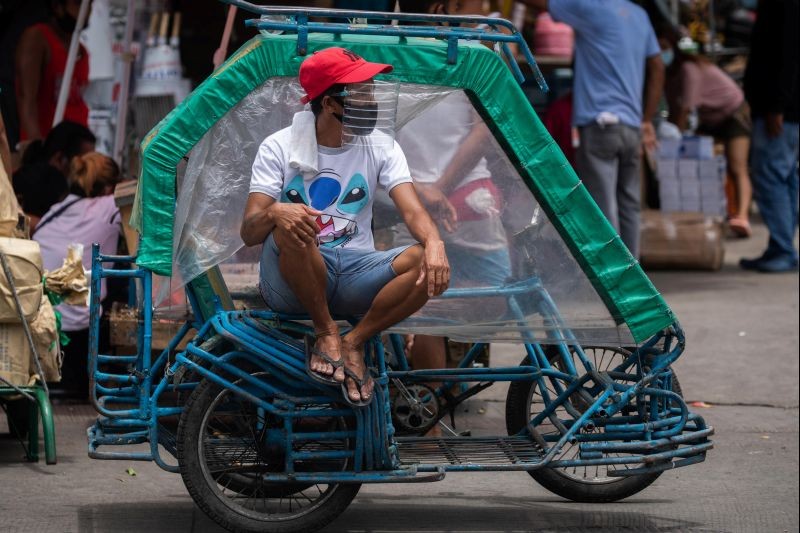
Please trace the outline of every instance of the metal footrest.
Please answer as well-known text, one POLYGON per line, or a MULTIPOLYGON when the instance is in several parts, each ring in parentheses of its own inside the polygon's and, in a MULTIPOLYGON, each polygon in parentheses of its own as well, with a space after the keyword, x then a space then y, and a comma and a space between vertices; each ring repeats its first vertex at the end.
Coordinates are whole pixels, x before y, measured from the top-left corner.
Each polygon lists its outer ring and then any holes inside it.
POLYGON ((422 469, 444 466, 447 471, 476 469, 487 470, 532 470, 542 465, 544 454, 540 446, 529 438, 522 436, 497 436, 493 437, 397 437, 398 456, 402 465, 416 464, 422 469))

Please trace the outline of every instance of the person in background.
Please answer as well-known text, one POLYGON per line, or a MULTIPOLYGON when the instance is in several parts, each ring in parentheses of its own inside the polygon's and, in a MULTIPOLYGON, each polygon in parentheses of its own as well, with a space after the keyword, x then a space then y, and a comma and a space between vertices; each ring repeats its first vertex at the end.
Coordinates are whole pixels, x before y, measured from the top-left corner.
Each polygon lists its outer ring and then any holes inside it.
POLYGON ((712 136, 717 140, 724 143, 728 175, 733 180, 736 193, 733 212, 728 222, 730 228, 738 237, 749 237, 752 232, 749 222, 749 210, 752 197, 752 191, 748 168, 748 159, 752 126, 749 107, 740 88, 724 71, 704 57, 683 51, 679 45, 679 37, 674 30, 659 30, 659 42, 662 48, 662 57, 666 66, 665 92, 669 108, 669 119, 683 131, 689 130, 689 114, 697 109, 698 119, 697 133, 712 136))
POLYGON ((642 144, 650 153, 656 149, 656 136, 652 121, 662 95, 664 76, 664 68, 656 36, 645 10, 628 0, 524 0, 527 5, 549 12, 553 20, 571 25, 575 33, 575 78, 573 96, 573 125, 579 128, 580 144, 576 153, 576 172, 600 208, 617 231, 634 256, 639 255, 641 186, 640 169, 642 144))
POLYGON ((31 229, 34 230, 40 218, 56 203, 61 201, 67 193, 67 177, 70 171, 70 164, 73 158, 93 151, 95 147, 95 136, 84 126, 66 120, 53 128, 44 141, 38 140, 29 143, 22 157, 22 166, 13 174, 13 187, 23 211, 31 218, 31 229))
MULTIPOLYGON (((52 206, 40 221, 32 238, 40 243, 43 265, 46 270, 52 270, 61 266, 70 245, 74 243, 83 245, 83 265, 91 266, 91 248, 93 243, 99 243, 102 254, 116 254, 121 228, 121 217, 114 201, 113 191, 120 178, 119 168, 112 159, 102 154, 93 152, 75 157, 72 161, 69 177, 70 193, 60 202, 52 206)), ((89 334, 89 308, 85 306, 74 306, 62 304, 55 308, 62 314, 62 328, 71 341, 63 347, 62 388, 65 396, 86 399, 88 392, 88 377, 86 369, 89 334)), ((104 282, 101 286, 101 301, 106 295, 106 287, 104 282)))
MULTIPOLYGON (((80 0, 50 0, 51 18, 47 23, 34 24, 23 32, 17 45, 15 61, 16 94, 22 141, 46 138, 51 129, 59 92, 66 66, 68 50, 72 34, 76 29, 80 0)), ((86 126, 88 121, 88 107, 82 98, 82 92, 88 83, 89 69, 88 51, 80 45, 75 65, 64 115, 64 119, 86 126)))
POLYGON ((751 158, 752 178, 756 203, 770 234, 767 248, 760 257, 740 260, 740 266, 745 269, 763 272, 781 272, 798 270, 798 251, 793 241, 798 227, 798 154, 800 143, 800 95, 798 89, 800 39, 798 29, 800 17, 799 0, 763 0, 758 3, 756 22, 753 29, 751 47, 744 82, 745 94, 754 117, 751 158))
POLYGON ((67 179, 62 172, 46 162, 37 162, 21 167, 13 176, 13 188, 22 211, 29 217, 31 231, 35 231, 40 219, 49 211, 52 206, 60 202, 67 196, 69 189, 67 179))
POLYGON ((47 162, 68 177, 72 158, 94 151, 96 146, 96 137, 86 126, 70 121, 63 121, 54 127, 48 134, 44 141, 40 140, 34 141, 28 144, 22 157, 22 166, 38 162, 47 162))
POLYGON ((575 166, 575 154, 576 148, 574 140, 574 130, 572 126, 573 100, 573 92, 570 90, 552 102, 548 107, 542 120, 543 124, 553 138, 559 146, 570 164, 575 166))

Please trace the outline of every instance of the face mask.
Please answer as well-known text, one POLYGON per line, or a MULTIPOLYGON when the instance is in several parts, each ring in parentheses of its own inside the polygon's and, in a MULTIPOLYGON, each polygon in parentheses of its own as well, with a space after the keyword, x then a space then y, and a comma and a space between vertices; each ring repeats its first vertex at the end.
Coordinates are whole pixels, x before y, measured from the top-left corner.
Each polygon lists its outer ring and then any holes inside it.
POLYGON ((77 24, 77 19, 66 13, 61 16, 56 18, 56 22, 59 28, 64 32, 71 35, 74 31, 77 24))
POLYGON ((357 108, 348 108, 346 112, 347 116, 347 130, 354 135, 361 136, 366 136, 371 134, 374 130, 377 123, 378 115, 378 106, 376 102, 361 102, 357 108))
POLYGON ((668 67, 673 63, 674 59, 674 52, 671 48, 661 51, 661 55, 664 65, 668 67))

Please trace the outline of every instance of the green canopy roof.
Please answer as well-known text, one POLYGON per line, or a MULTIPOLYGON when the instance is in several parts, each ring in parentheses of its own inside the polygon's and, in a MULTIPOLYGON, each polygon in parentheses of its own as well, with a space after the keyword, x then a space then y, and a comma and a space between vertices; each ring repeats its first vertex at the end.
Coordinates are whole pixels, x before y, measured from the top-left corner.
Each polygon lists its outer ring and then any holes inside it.
MULTIPOLYGON (((579 263, 616 321, 627 324, 635 340, 639 343, 676 321, 672 312, 591 198, 560 150, 543 126, 508 68, 496 54, 481 44, 459 44, 457 64, 447 64, 447 49, 444 43, 432 40, 379 37, 313 35, 309 37, 309 53, 330 46, 344 46, 373 61, 392 64, 395 70, 382 78, 412 83, 454 87, 465 91, 579 263)), ((295 36, 260 36, 249 41, 152 130, 142 144, 142 168, 132 223, 142 235, 137 264, 167 277, 172 273, 173 223, 176 195, 176 167, 208 130, 238 102, 270 77, 295 76, 305 56, 297 56, 295 36)))

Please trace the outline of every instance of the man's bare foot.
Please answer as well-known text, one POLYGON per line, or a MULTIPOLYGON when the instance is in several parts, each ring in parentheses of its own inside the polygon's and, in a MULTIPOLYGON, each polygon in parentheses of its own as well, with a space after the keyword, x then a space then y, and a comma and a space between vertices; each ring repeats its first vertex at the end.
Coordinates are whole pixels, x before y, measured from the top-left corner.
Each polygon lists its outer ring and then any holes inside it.
MULTIPOLYGON (((337 333, 317 333, 316 341, 314 345, 314 351, 325 354, 332 360, 337 361, 341 359, 341 339, 337 333)), ((341 382, 344 380, 344 372, 342 367, 336 368, 312 351, 309 369, 316 373, 325 376, 332 376, 336 381, 341 382)))
POLYGON ((372 396, 374 383, 364 362, 363 344, 353 345, 346 336, 342 339, 341 348, 341 352, 344 358, 345 366, 354 374, 366 380, 360 388, 355 380, 349 377, 345 381, 349 399, 356 402, 368 401, 372 396))

